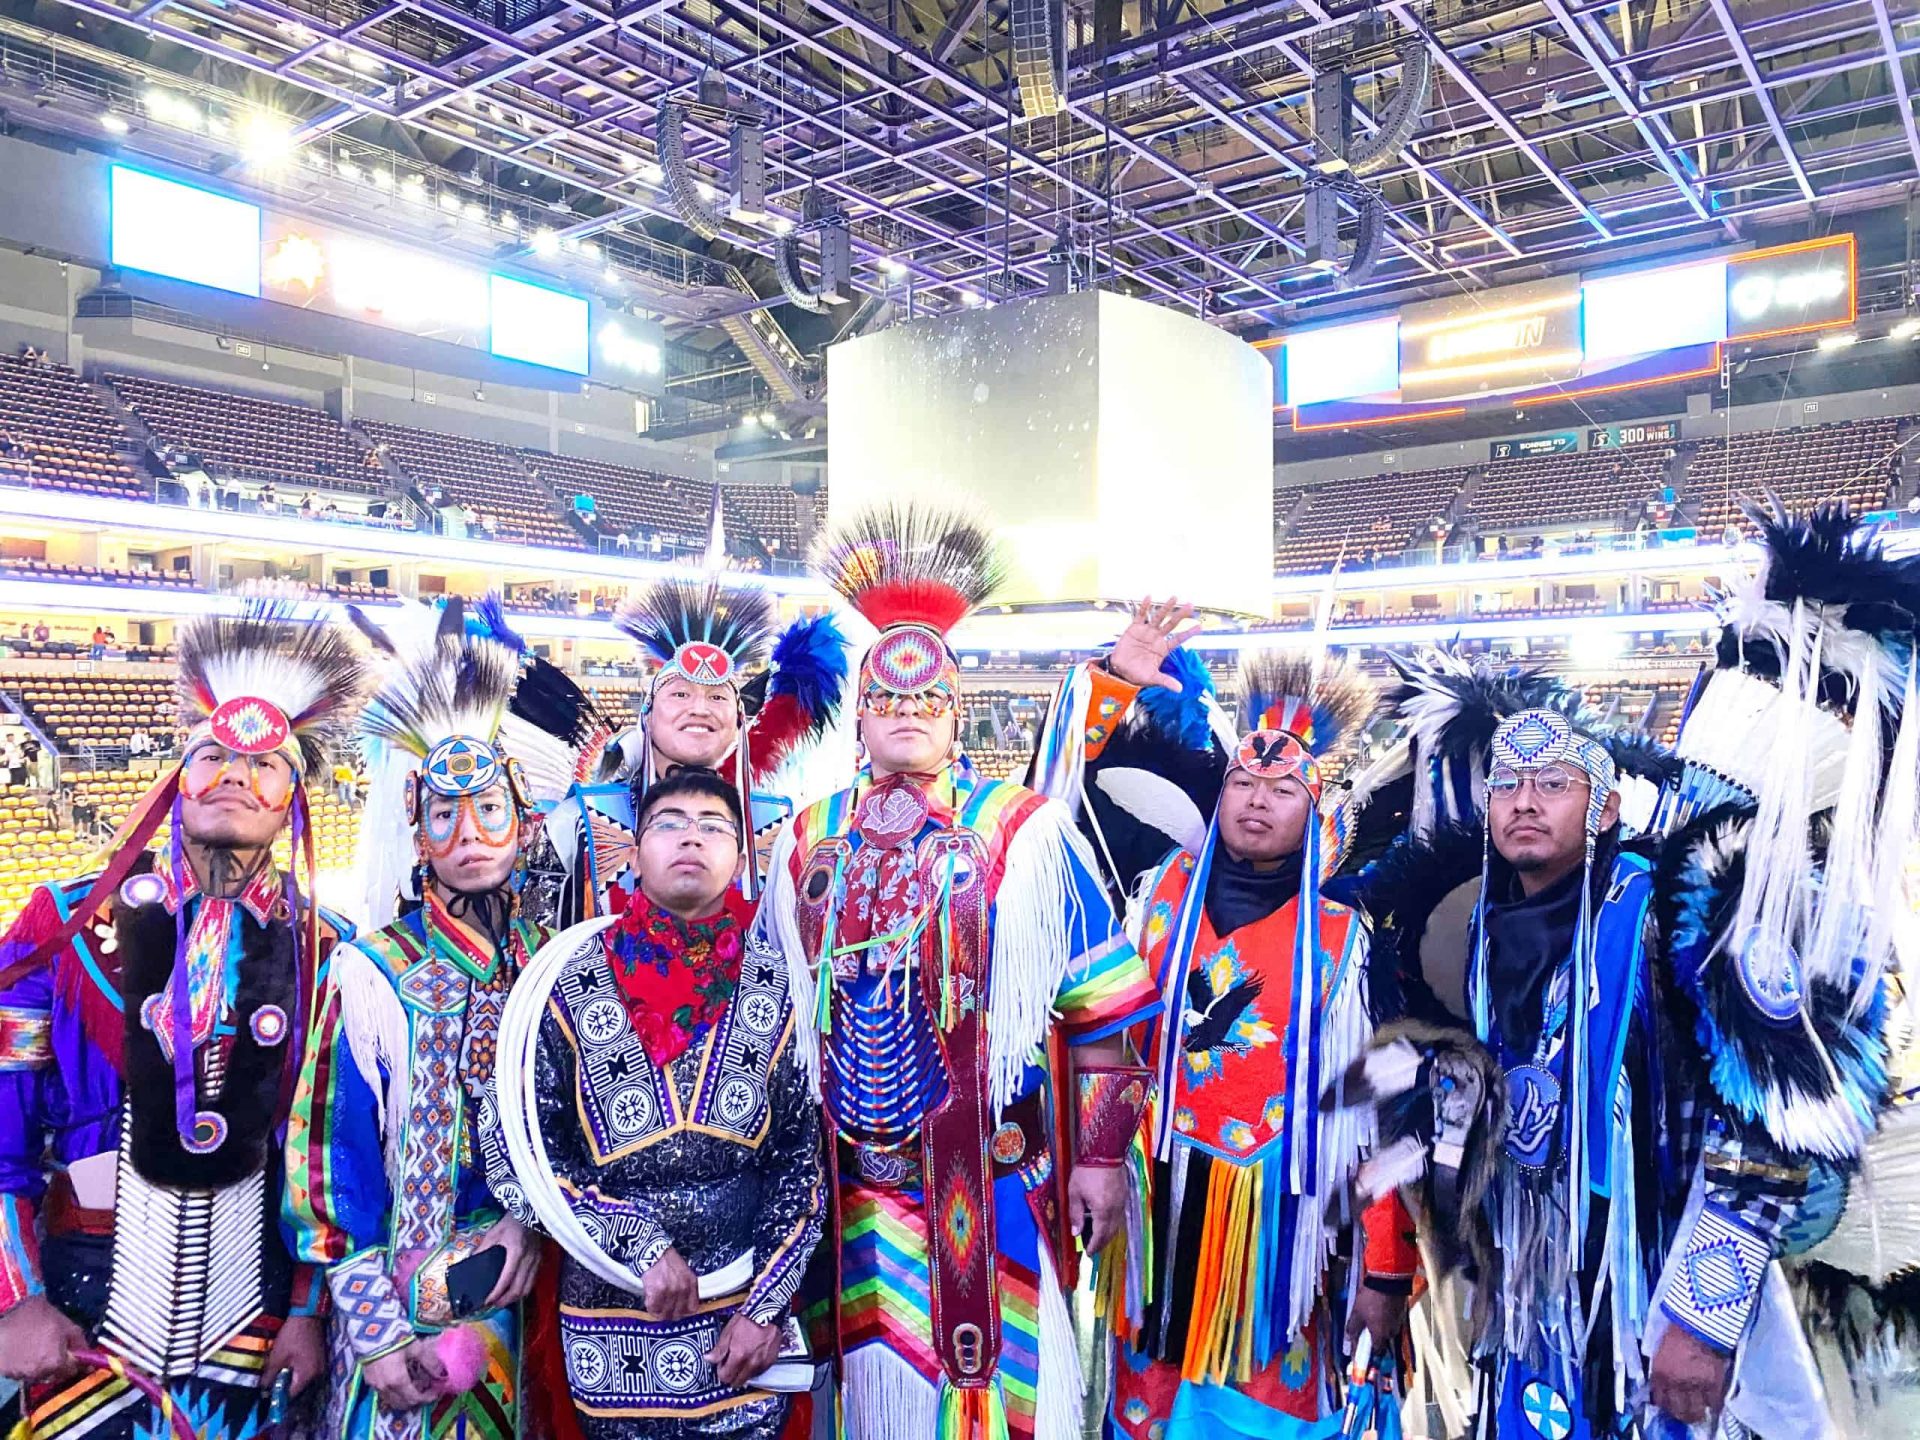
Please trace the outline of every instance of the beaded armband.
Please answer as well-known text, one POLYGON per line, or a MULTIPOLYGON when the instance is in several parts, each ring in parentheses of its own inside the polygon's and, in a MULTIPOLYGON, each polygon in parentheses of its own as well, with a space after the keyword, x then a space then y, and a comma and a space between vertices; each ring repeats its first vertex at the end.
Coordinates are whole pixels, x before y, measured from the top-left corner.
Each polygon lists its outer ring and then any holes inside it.
POLYGON ((1078 1144, 1076 1150, 1077 1163, 1097 1167, 1111 1167, 1121 1165, 1140 1130, 1151 1086, 1151 1070, 1141 1066, 1085 1066, 1078 1070, 1078 1144))

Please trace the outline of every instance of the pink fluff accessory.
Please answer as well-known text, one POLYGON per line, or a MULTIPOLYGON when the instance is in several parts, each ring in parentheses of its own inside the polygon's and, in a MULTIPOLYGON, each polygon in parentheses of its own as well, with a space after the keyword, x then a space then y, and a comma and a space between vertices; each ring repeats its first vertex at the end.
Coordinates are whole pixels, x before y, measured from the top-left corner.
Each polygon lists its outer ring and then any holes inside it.
POLYGON ((435 1353, 446 1374, 446 1381, 442 1393, 443 1398, 463 1394, 475 1388, 486 1375, 489 1359, 490 1347, 483 1327, 472 1324, 461 1324, 443 1331, 435 1339, 435 1353))

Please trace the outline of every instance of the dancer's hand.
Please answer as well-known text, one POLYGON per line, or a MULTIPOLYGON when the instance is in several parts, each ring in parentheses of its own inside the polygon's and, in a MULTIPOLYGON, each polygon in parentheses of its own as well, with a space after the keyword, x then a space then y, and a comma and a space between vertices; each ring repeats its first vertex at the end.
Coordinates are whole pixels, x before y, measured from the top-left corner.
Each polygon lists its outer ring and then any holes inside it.
POLYGON ((670 1248, 641 1276, 645 1307, 652 1315, 665 1320, 681 1319, 695 1310, 699 1305, 698 1278, 677 1250, 670 1248))
POLYGON ((446 1373, 429 1339, 418 1339, 365 1365, 362 1374, 368 1386, 375 1390, 384 1405, 393 1409, 418 1409, 437 1399, 446 1383, 446 1373))
POLYGON ((781 1350, 782 1326, 758 1324, 743 1313, 736 1313, 730 1318, 706 1360, 714 1366, 721 1384, 731 1389, 742 1388, 755 1376, 774 1363, 781 1350))
POLYGON ((1372 1335, 1374 1356, 1389 1354, 1405 1321, 1409 1300, 1407 1295, 1384 1292, 1362 1283, 1348 1319, 1347 1340, 1350 1349, 1363 1329, 1372 1335))
POLYGON ((541 1241, 511 1216, 505 1216, 485 1233, 480 1250, 498 1246, 506 1252, 506 1260, 499 1278, 483 1304, 483 1310, 491 1310, 517 1303, 531 1293, 537 1276, 541 1257, 541 1241))
POLYGON ((1090 1256, 1100 1253, 1125 1226, 1128 1191, 1133 1179, 1125 1166, 1093 1166, 1082 1164, 1074 1167, 1069 1178, 1067 1198, 1067 1216, 1074 1233, 1085 1237, 1084 1250, 1090 1256))
POLYGON ((1198 634, 1203 627, 1197 624, 1182 628, 1194 615, 1193 607, 1170 597, 1164 604, 1143 598, 1135 607, 1132 620, 1117 640, 1107 659, 1107 665, 1113 675, 1139 688, 1158 686, 1177 692, 1183 688, 1180 682, 1162 673, 1161 666, 1171 651, 1198 634))
POLYGON ((25 1383, 46 1383, 64 1379, 78 1372, 81 1367, 72 1357, 72 1350, 86 1347, 87 1340, 81 1329, 42 1294, 31 1296, 0 1316, 0 1375, 25 1383))
POLYGON ((300 1394, 323 1373, 326 1367, 326 1352, 323 1321, 314 1316, 297 1316, 286 1319, 271 1346, 260 1388, 270 1391, 282 1371, 291 1373, 292 1394, 300 1394))
POLYGON ((1730 1358, 1676 1324, 1670 1325, 1655 1351, 1650 1374, 1650 1393, 1653 1404, 1674 1419, 1688 1425, 1699 1425, 1718 1413, 1726 1397, 1730 1375, 1730 1358))

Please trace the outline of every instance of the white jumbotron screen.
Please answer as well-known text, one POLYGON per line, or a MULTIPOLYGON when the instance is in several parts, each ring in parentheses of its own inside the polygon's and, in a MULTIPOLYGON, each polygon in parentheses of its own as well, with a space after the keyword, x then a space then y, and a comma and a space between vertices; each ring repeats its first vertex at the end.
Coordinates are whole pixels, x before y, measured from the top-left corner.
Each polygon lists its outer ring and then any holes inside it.
POLYGON ((589 306, 585 298, 495 274, 490 275, 491 353, 501 357, 585 376, 589 367, 589 306))
POLYGON ((994 524, 1012 571, 1001 598, 1013 602, 1133 599, 1148 593, 1261 614, 1270 612, 1272 556, 1272 368, 1265 358, 1235 336, 1171 308, 1087 291, 937 316, 843 343, 829 350, 830 521, 877 503, 911 499, 966 506, 994 524))
POLYGON ((110 168, 110 258, 113 265, 257 298, 260 293, 261 251, 261 211, 253 204, 116 164, 110 168))

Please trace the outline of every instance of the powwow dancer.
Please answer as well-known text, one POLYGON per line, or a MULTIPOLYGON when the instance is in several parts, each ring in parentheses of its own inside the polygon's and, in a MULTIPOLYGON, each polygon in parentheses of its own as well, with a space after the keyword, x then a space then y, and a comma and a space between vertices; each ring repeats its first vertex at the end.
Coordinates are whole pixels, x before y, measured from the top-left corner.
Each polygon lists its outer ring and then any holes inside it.
POLYGON ((1695 688, 1650 840, 1622 842, 1615 761, 1570 695, 1539 709, 1513 705, 1513 683, 1455 663, 1412 668, 1407 708, 1421 737, 1415 774, 1435 826, 1389 855, 1369 878, 1369 909, 1381 918, 1373 970, 1376 1001, 1399 989, 1413 1021, 1347 1077, 1348 1099, 1406 1090, 1433 1098, 1386 1122, 1403 1139, 1362 1169, 1364 1186, 1406 1181, 1427 1166, 1424 1139, 1435 1141, 1427 1189, 1476 1274, 1482 1435, 1658 1433, 1713 1420, 1722 1436, 1826 1434, 1826 1407, 1776 1266, 1815 1165, 1849 1171, 1884 1105, 1890 909, 1911 836, 1920 735, 1912 667, 1920 588, 1912 562, 1886 562, 1843 512, 1822 510, 1805 523, 1764 516, 1765 564, 1727 600, 1718 668, 1695 688), (1423 957, 1463 950, 1469 1031, 1462 1035, 1429 984, 1423 957), (1429 931, 1439 899, 1478 872, 1477 899, 1464 943, 1429 931), (1433 1137, 1408 1116, 1430 1109, 1439 1120, 1433 1137))
POLYGON ((946 636, 992 589, 998 574, 986 533, 950 516, 900 509, 869 514, 825 540, 816 560, 823 577, 881 631, 860 666, 858 709, 867 761, 853 786, 802 811, 776 845, 749 955, 785 962, 805 1020, 796 1033, 805 1070, 817 1076, 835 1136, 832 1299, 820 1319, 840 1358, 840 1415, 848 1437, 1078 1436, 1082 1388, 1065 1292, 1075 1272, 1074 1231, 1097 1253, 1127 1222, 1130 1181, 1122 1166, 1147 1098, 1147 1071, 1129 1062, 1123 1033, 1157 1011, 1150 975, 1116 923, 1092 861, 1064 808, 1018 785, 982 778, 958 751, 959 665, 946 636))
POLYGON ((364 693, 364 659, 350 631, 298 619, 291 601, 256 595, 235 611, 184 622, 177 634, 181 758, 136 805, 110 846, 100 874, 40 889, 0 945, 0 1370, 28 1382, 24 1412, 36 1435, 118 1440, 168 1433, 167 1420, 123 1376, 76 1367, 71 1352, 92 1345, 159 1382, 195 1432, 215 1440, 258 1435, 276 1411, 276 1381, 300 1390, 324 1371, 319 1274, 291 1258, 279 1232, 284 1128, 312 1008, 316 971, 349 927, 314 904, 315 854, 308 791, 364 693), (283 874, 273 850, 284 838, 294 863, 283 874), (170 838, 156 856, 146 847, 164 822, 170 838))
POLYGON ((593 780, 578 787, 548 826, 556 863, 564 875, 556 928, 620 911, 632 891, 633 812, 648 785, 679 767, 707 768, 731 775, 741 794, 750 843, 741 885, 750 898, 758 892, 761 857, 752 836, 792 814, 792 802, 764 795, 757 815, 754 788, 770 780, 785 761, 820 739, 835 721, 847 675, 846 643, 830 615, 796 621, 775 639, 773 601, 765 591, 722 588, 716 578, 701 582, 665 580, 620 606, 614 623, 633 639, 652 672, 646 684, 641 724, 613 737, 596 763, 593 780))
POLYGON ((566 677, 540 661, 523 668, 518 644, 484 621, 470 629, 457 599, 436 614, 420 606, 388 635, 362 622, 388 657, 388 670, 359 721, 373 779, 361 837, 373 927, 334 955, 292 1115, 285 1222, 298 1257, 324 1269, 333 1300, 332 1381, 325 1430, 332 1437, 510 1436, 525 1431, 517 1305, 533 1284, 539 1247, 494 1201, 485 1184, 483 1098, 493 1073, 501 1011, 510 987, 547 933, 518 915, 524 853, 540 795, 530 774, 546 776, 549 800, 571 780, 571 741, 592 726, 585 699, 566 677), (523 714, 547 716, 558 734, 541 732, 523 714), (406 876, 407 913, 390 919, 403 896, 395 875, 406 876))
MULTIPOLYGON (((1127 1440, 1204 1435, 1285 1436, 1315 1435, 1341 1407, 1342 1335, 1366 1327, 1383 1357, 1397 1337, 1418 1266, 1411 1218, 1391 1191, 1358 1216, 1351 1203, 1351 1176, 1372 1139, 1371 1116, 1321 1113, 1319 1089, 1363 1052, 1372 1034, 1366 991, 1367 933, 1361 916, 1321 894, 1340 859, 1342 822, 1324 810, 1323 767, 1341 764, 1373 710, 1372 687, 1337 668, 1318 678, 1309 658, 1266 655, 1243 661, 1238 689, 1247 732, 1232 752, 1214 811, 1146 877, 1134 926, 1137 944, 1158 975, 1166 1007, 1147 1054, 1159 1087, 1145 1144, 1151 1147, 1151 1275, 1117 1284, 1112 1249, 1102 1260, 1103 1295, 1117 1342, 1112 1423, 1127 1440), (1353 1261, 1350 1294, 1329 1289, 1327 1267, 1337 1251, 1353 1261)), ((1136 734, 1133 761, 1153 768, 1155 751, 1188 748, 1180 738, 1136 734)), ((1166 824, 1165 812, 1143 807, 1143 825, 1166 824)), ((1122 786, 1112 791, 1123 807, 1142 792, 1122 786)))
POLYGON ((788 1379, 768 1373, 789 1338, 790 1308, 821 1232, 825 1200, 817 1103, 795 1058, 795 1017, 783 964, 744 953, 752 909, 736 888, 744 857, 738 792, 727 778, 684 767, 657 781, 640 800, 636 892, 625 912, 564 931, 545 948, 507 1006, 499 1087, 496 1193, 526 1222, 556 1237, 567 1251, 559 1285, 559 1325, 574 1411, 587 1440, 721 1436, 773 1440, 789 1412, 784 1388, 810 1388, 815 1368, 802 1362, 788 1379))

